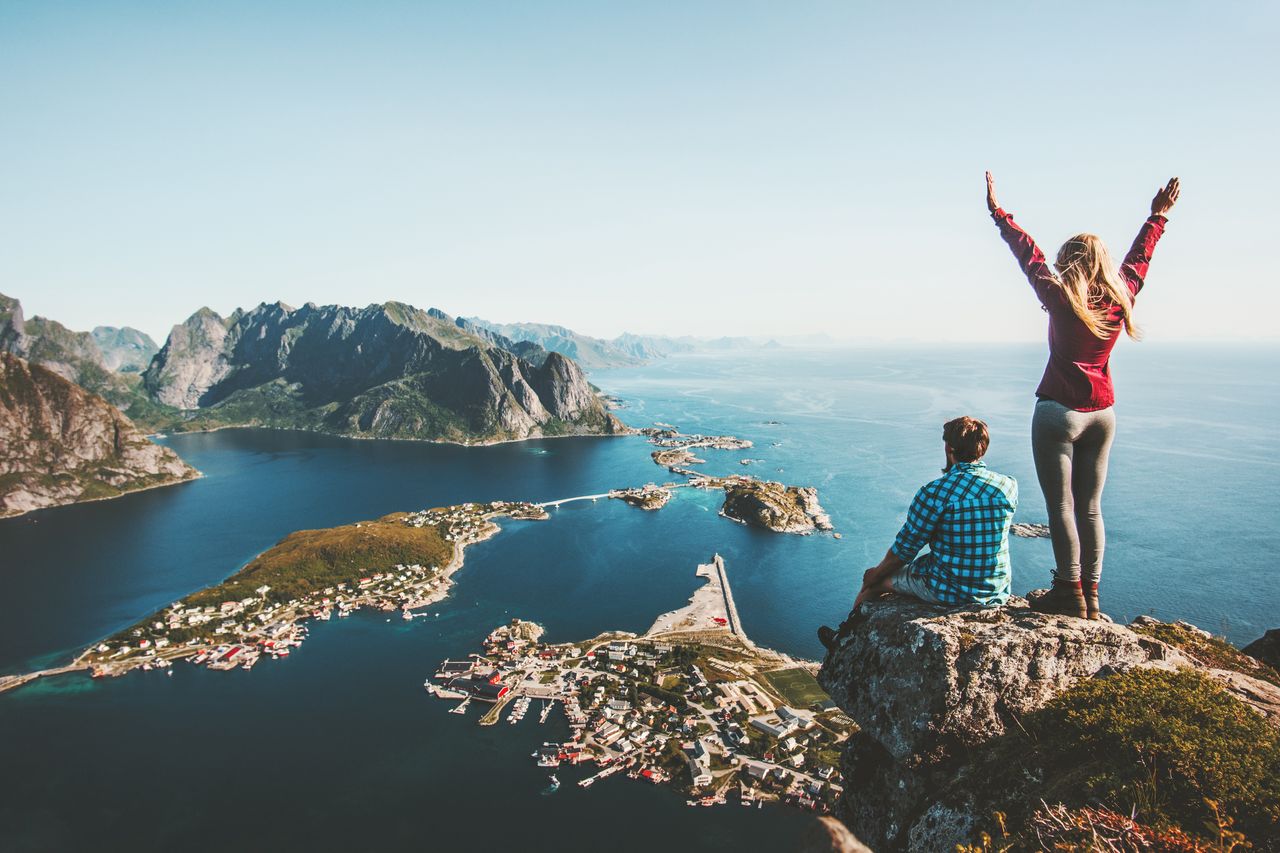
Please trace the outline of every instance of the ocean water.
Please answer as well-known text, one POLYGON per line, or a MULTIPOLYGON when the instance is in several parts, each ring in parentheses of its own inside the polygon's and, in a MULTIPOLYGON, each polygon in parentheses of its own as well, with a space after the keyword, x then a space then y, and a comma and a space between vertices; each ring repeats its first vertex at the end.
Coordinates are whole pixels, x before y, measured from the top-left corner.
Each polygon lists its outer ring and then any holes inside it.
MULTIPOLYGON (((708 472, 742 471, 816 487, 843 538, 783 536, 745 528, 716 517, 717 495, 685 489, 662 511, 648 514, 612 500, 565 505, 547 522, 504 522, 502 535, 469 549, 452 596, 413 623, 372 612, 313 626, 311 639, 286 661, 263 661, 251 672, 215 673, 180 664, 172 677, 146 672, 104 682, 71 675, 0 695, 0 849, 106 849, 400 848, 490 849, 498 838, 528 849, 784 849, 811 818, 783 809, 688 809, 674 792, 617 778, 583 791, 570 769, 558 794, 542 797, 545 778, 527 754, 566 733, 562 717, 482 729, 425 695, 420 684, 440 660, 469 653, 490 629, 514 616, 543 622, 551 640, 583 639, 608 629, 644 630, 658 613, 681 605, 697 584, 692 569, 717 551, 725 556, 744 627, 758 643, 809 658, 820 654, 813 628, 843 618, 861 575, 887 548, 915 489, 941 468, 941 423, 962 412, 985 418, 994 431, 989 463, 1022 482, 1021 521, 1044 520, 1027 437, 1040 348, 790 351, 683 356, 636 369, 596 372, 592 381, 628 401, 620 415, 636 426, 664 420, 690 431, 734 433, 756 442, 747 452, 704 451, 708 472)), ((351 522, 395 511, 471 500, 560 498, 666 478, 640 438, 557 439, 481 448, 339 439, 302 433, 235 430, 169 438, 168 443, 207 475, 200 481, 101 503, 54 509, 0 523, 0 673, 47 665, 195 589, 214 583, 293 530, 351 522)), ((1102 602, 1118 619, 1144 613, 1189 620, 1243 643, 1280 621, 1269 548, 1277 523, 1277 349, 1143 347, 1122 347, 1116 361, 1120 425, 1105 502, 1109 541, 1102 602)), ((1014 540, 1015 592, 1045 584, 1052 561, 1047 540, 1014 540)))

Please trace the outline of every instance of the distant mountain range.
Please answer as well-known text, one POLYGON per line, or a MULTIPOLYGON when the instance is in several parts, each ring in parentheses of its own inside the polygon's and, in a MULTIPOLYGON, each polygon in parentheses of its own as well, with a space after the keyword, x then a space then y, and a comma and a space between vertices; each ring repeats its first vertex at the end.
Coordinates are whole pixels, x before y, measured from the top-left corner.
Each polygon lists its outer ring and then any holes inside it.
POLYGON ((675 337, 631 334, 627 333, 612 339, 604 339, 588 336, 559 325, 532 323, 494 323, 475 316, 462 320, 471 327, 488 330, 514 341, 534 343, 548 351, 561 353, 575 360, 587 370, 633 366, 679 353, 708 350, 775 348, 781 346, 776 340, 746 337, 698 338, 689 336, 675 337))

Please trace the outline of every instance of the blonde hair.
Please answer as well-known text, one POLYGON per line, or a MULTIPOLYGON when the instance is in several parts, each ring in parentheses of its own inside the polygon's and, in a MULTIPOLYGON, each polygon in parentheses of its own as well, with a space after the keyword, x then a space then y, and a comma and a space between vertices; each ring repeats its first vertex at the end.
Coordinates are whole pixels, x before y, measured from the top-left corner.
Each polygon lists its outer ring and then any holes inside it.
POLYGON ((1136 340, 1142 336, 1133 319, 1133 296, 1119 272, 1102 240, 1095 235, 1084 233, 1068 239, 1059 250, 1055 264, 1058 283, 1076 315, 1094 336, 1106 340, 1116 333, 1118 325, 1108 319, 1110 303, 1118 304, 1124 313, 1121 322, 1128 336, 1136 340))

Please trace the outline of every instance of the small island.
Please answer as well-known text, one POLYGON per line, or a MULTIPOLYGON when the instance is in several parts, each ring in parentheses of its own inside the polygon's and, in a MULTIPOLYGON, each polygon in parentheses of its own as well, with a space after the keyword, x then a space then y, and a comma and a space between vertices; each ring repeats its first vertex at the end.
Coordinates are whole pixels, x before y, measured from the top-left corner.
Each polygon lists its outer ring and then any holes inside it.
POLYGON ((609 497, 619 499, 633 506, 646 510, 656 510, 661 508, 669 502, 673 495, 671 488, 660 486, 650 483, 642 487, 614 490, 609 493, 609 497))
POLYGON ((667 468, 673 472, 679 473, 679 468, 687 465, 702 464, 706 461, 698 457, 689 450, 682 448, 669 448, 653 451, 650 456, 656 464, 667 468))
POLYGON ((827 531, 832 529, 830 518, 818 502, 816 489, 809 487, 787 486, 781 483, 737 477, 734 483, 725 486, 725 500, 720 514, 729 519, 778 532, 806 534, 816 530, 827 531))
POLYGON ((693 448, 704 448, 728 450, 746 449, 753 446, 751 441, 732 436, 722 435, 682 434, 673 426, 664 424, 659 426, 641 429, 639 433, 648 437, 650 443, 660 448, 650 454, 655 464, 665 467, 675 473, 687 473, 679 469, 685 465, 701 464, 706 461, 692 454, 693 448))
MULTIPOLYGON (((652 460, 672 472, 689 478, 687 485, 697 488, 725 490, 725 500, 719 515, 734 521, 777 532, 806 534, 834 530, 830 518, 818 501, 817 490, 812 487, 789 486, 746 475, 713 476, 683 467, 706 462, 692 454, 692 448, 735 450, 753 447, 752 441, 726 435, 683 434, 671 424, 659 424, 654 427, 639 430, 658 450, 651 452, 652 460)), ((756 458, 738 459, 742 467, 767 461, 756 458)))
MULTIPOLYGON (((706 580, 684 608, 660 616, 643 636, 613 631, 581 643, 541 644, 542 627, 517 619, 492 631, 482 642, 481 653, 460 661, 445 660, 423 686, 435 697, 460 703, 450 710, 465 715, 473 703, 488 706, 478 723, 492 726, 505 718, 510 725, 519 725, 536 703, 543 724, 559 703, 572 735, 564 742, 545 741, 530 757, 547 770, 592 763, 598 769, 576 780, 584 789, 615 773, 656 784, 671 784, 688 794, 690 806, 779 802, 827 813, 840 798, 839 753, 856 726, 830 703, 812 675, 817 666, 754 645, 741 630, 722 558, 716 555, 710 563, 698 566, 697 575, 706 580)), ((559 787, 561 781, 551 772, 549 792, 559 787)))

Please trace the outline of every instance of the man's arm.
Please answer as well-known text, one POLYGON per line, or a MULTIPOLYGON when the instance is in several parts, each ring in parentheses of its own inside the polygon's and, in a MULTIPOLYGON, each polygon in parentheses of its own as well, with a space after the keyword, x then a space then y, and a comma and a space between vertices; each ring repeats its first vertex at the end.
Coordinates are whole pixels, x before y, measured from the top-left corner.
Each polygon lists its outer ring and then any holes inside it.
POLYGON ((930 541, 941 516, 942 507, 926 485, 917 492, 908 511, 906 521, 882 561, 864 574, 863 583, 855 603, 855 607, 868 598, 890 590, 887 584, 894 573, 909 563, 930 541))
POLYGON ((1126 256, 1120 271, 1135 295, 1142 289, 1154 249, 1166 226, 1168 213, 1176 202, 1180 194, 1180 183, 1177 177, 1171 179, 1153 198, 1151 206, 1151 215, 1145 222, 1126 256))

